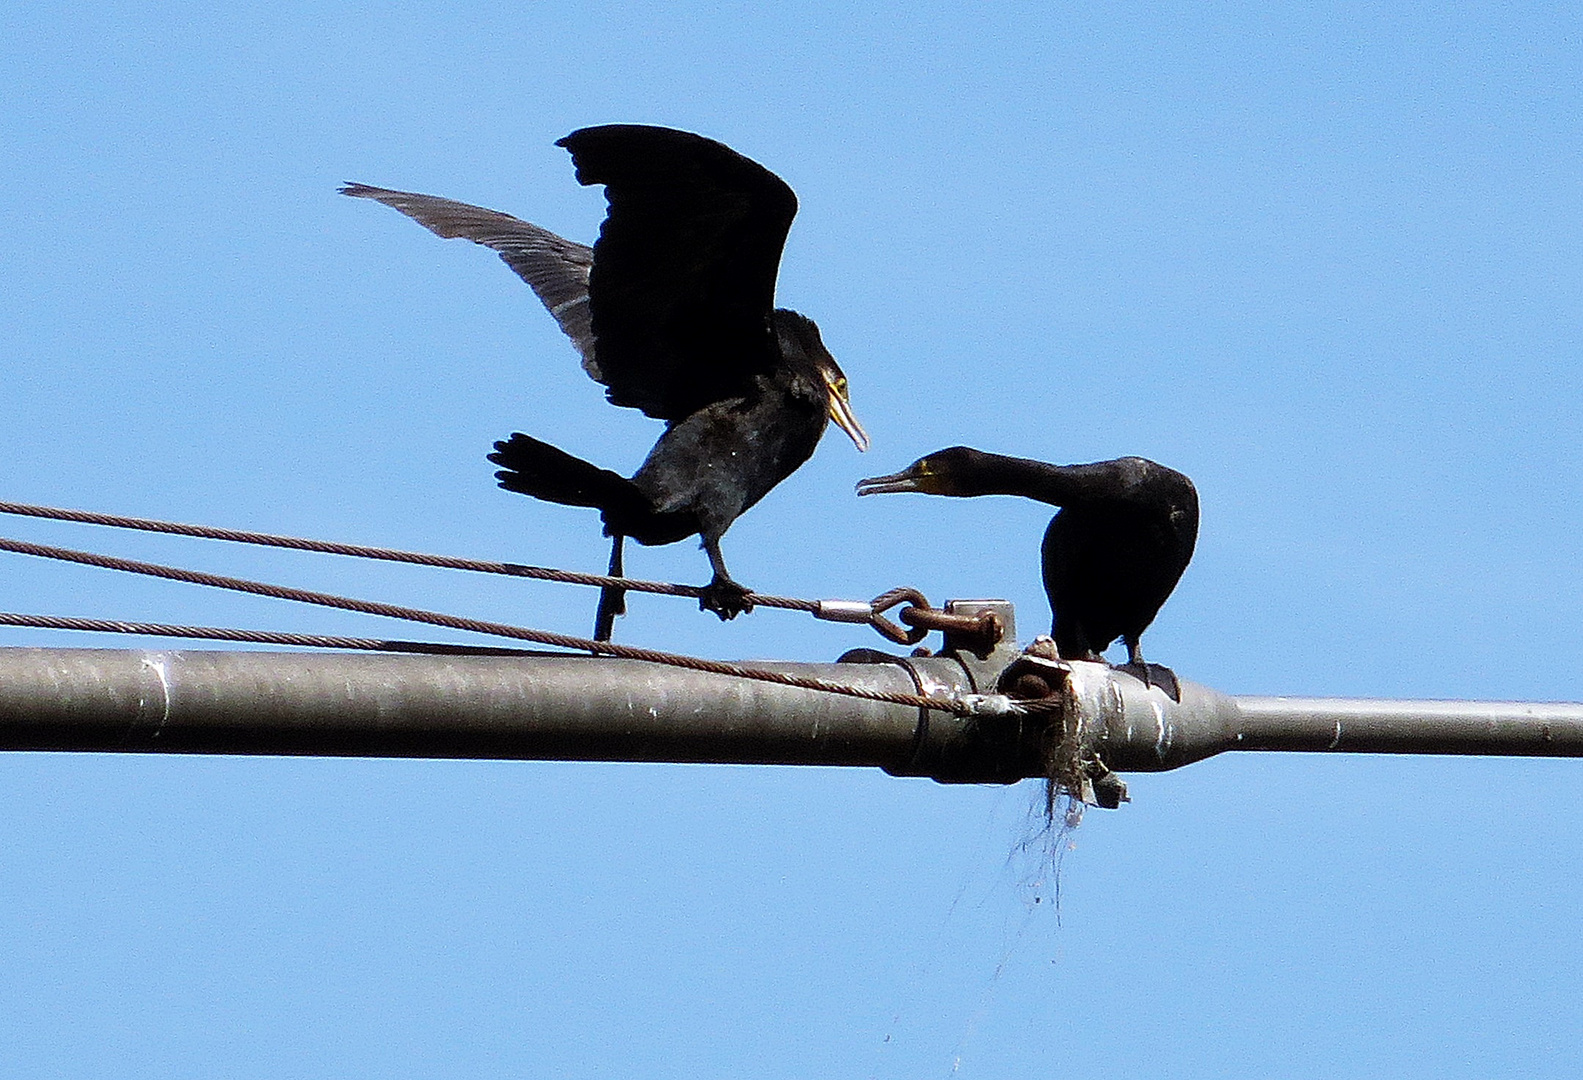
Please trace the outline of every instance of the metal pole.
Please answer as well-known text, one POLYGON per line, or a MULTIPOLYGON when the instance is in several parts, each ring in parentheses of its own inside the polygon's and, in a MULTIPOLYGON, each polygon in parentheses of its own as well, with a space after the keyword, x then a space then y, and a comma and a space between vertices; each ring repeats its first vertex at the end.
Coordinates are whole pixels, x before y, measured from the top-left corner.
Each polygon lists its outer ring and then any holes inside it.
POLYGON ((1166 771, 1222 752, 1237 750, 1570 757, 1583 756, 1583 703, 1547 703, 1231 696, 1182 680, 1174 697, 1159 685, 1147 686, 1130 674, 1099 664, 1057 662, 1068 674, 1068 685, 1083 732, 1081 743, 1116 771, 1166 771))
MULTIPOLYGON (((899 775, 924 775, 959 782, 1020 779, 1017 755, 1007 756, 1002 742, 973 737, 968 723, 949 714, 635 661, 561 655, 514 657, 212 651, 168 651, 0 648, 0 750, 423 757, 878 766, 899 775)), ((763 663, 758 666, 896 692, 976 692, 971 658, 933 657, 836 664, 763 663)))
POLYGON ((1041 660, 1003 649, 982 658, 949 650, 933 657, 898 657, 868 652, 847 663, 759 665, 888 691, 988 693, 1035 669, 1060 700, 1056 710, 972 718, 640 662, 560 655, 515 657, 266 652, 101 650, 0 648, 0 750, 374 756, 869 766, 949 782, 1008 782, 1050 774, 1058 743, 1090 772, 1163 771, 1228 750, 1583 756, 1583 704, 1234 697, 1154 671, 1149 683, 1105 664, 1041 660))
POLYGON ((1240 697, 1235 700, 1241 717, 1237 740, 1230 749, 1289 750, 1382 753, 1485 754, 1561 757, 1583 756, 1583 704, 1456 701, 1431 701, 1319 698, 1240 697))
MULTIPOLYGON (((437 657, 382 654, 11 649, 0 651, 0 745, 8 749, 683 761, 812 763, 846 765, 889 763, 911 744, 918 710, 641 663, 565 656, 506 657, 437 657)), ((858 684, 911 691, 903 670, 865 666, 856 672, 858 684)), ((798 671, 834 677, 834 665, 802 665, 798 671)))

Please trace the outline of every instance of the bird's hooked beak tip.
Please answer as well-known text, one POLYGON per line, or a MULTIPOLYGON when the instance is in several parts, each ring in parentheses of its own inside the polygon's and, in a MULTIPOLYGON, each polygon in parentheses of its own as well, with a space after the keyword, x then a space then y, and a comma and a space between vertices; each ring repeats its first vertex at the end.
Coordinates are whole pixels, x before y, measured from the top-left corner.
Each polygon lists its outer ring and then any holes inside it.
POLYGON ((871 444, 869 438, 852 409, 843 379, 841 385, 831 385, 829 389, 829 416, 852 440, 859 452, 866 452, 871 444))
POLYGON ((860 496, 876 494, 917 492, 925 490, 921 483, 925 474, 915 465, 901 472, 859 480, 856 486, 856 493, 860 496))
POLYGON ((825 357, 826 362, 819 365, 820 373, 826 386, 828 415, 851 439, 861 453, 869 448, 869 438, 856 416, 851 406, 847 379, 826 352, 825 357))

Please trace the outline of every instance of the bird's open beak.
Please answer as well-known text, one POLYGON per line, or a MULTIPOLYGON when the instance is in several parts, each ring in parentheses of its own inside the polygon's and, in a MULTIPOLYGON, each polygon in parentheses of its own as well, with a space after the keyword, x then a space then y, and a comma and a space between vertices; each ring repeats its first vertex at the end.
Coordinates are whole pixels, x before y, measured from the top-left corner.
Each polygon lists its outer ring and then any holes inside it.
POLYGON ((829 416, 852 440, 859 451, 865 451, 869 448, 870 440, 852 409, 844 378, 837 383, 828 383, 829 416))
POLYGON ((925 459, 914 463, 905 470, 897 473, 860 480, 856 486, 856 493, 861 496, 866 495, 890 493, 920 492, 927 493, 931 492, 930 476, 925 459))

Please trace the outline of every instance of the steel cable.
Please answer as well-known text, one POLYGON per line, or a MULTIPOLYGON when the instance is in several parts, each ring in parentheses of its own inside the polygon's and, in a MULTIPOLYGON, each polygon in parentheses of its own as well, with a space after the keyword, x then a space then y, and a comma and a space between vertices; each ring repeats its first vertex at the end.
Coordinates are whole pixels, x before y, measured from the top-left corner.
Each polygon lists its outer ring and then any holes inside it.
MULTIPOLYGON (((305 551, 534 579, 559 583, 601 587, 614 586, 636 592, 699 598, 705 590, 700 586, 648 581, 513 563, 432 554, 242 530, 181 523, 79 510, 0 501, 0 513, 63 521, 305 551)), ((818 613, 820 601, 750 593, 747 598, 753 605, 818 613)))
POLYGON ((821 679, 766 670, 725 661, 717 661, 517 626, 267 583, 1 537, 0 550, 234 591, 427 624, 617 658, 649 662, 893 704, 941 710, 961 716, 974 716, 986 711, 1010 711, 1008 703, 999 697, 992 703, 982 698, 944 697, 868 689, 821 679))
MULTIPOLYGON (((0 501, 0 513, 296 550, 517 577, 698 599, 706 592, 703 587, 571 571, 545 567, 425 553, 210 526, 187 524, 82 510, 0 501)), ((892 589, 871 601, 816 600, 749 593, 746 599, 750 605, 802 611, 826 621, 868 625, 894 644, 914 645, 932 629, 958 634, 972 648, 994 646, 1002 631, 989 616, 963 617, 933 610, 924 595, 913 588, 892 589), (885 611, 906 603, 899 615, 905 627, 883 616, 885 611)))
POLYGON ((328 649, 341 649, 443 655, 525 656, 552 655, 531 650, 431 642, 367 638, 235 628, 169 624, 107 619, 0 612, 0 625, 8 626, 143 636, 157 636, 328 649))

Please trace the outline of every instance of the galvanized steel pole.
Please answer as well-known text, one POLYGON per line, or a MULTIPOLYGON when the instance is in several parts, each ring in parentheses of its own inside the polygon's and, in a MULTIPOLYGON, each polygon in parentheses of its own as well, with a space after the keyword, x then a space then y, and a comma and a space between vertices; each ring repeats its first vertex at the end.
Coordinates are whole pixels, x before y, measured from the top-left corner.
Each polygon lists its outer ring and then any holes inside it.
POLYGON ((1051 666, 1064 672, 1082 747, 1116 771, 1164 771, 1232 750, 1572 757, 1583 756, 1583 703, 1547 703, 1230 696, 1183 680, 1174 695, 1158 685, 1148 686, 1127 672, 1101 664, 1057 662, 1051 666))
POLYGON ((1008 664, 1039 665, 1062 702, 1056 711, 963 719, 942 713, 640 662, 560 655, 513 657, 209 651, 163 651, 0 648, 0 750, 379 756, 868 766, 948 782, 1009 782, 1050 773, 1052 747, 1063 739, 1087 763, 1121 772, 1167 770, 1228 750, 1583 756, 1583 704, 1551 704, 1233 697, 1187 682, 1144 681, 1104 664, 1033 660, 1004 647, 985 658, 951 652, 931 657, 862 656, 864 662, 761 665, 880 690, 989 693, 1008 664))
MULTIPOLYGON (((196 753, 846 765, 876 766, 901 775, 932 775, 944 780, 1015 780, 1018 764, 993 743, 969 736, 967 723, 949 714, 647 663, 562 655, 504 657, 214 651, 164 651, 0 648, 0 750, 196 753)), ((888 663, 803 664, 769 663, 756 665, 892 692, 976 692, 969 664, 941 656, 888 663)))

